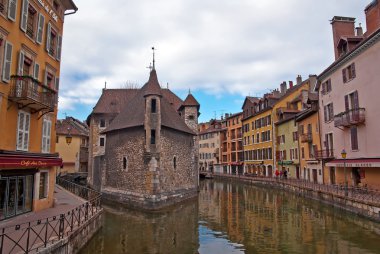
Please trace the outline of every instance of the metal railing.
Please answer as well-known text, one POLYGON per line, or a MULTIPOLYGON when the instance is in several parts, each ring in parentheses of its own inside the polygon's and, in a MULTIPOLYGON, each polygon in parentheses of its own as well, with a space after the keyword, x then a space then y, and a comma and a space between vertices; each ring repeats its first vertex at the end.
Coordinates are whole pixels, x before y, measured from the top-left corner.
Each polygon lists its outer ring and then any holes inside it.
POLYGON ((316 192, 322 192, 332 194, 341 198, 353 200, 360 203, 370 203, 376 206, 380 206, 380 190, 367 187, 363 187, 351 186, 347 187, 347 196, 346 194, 346 190, 344 185, 329 184, 322 184, 308 181, 304 179, 286 178, 288 179, 271 177, 258 176, 251 174, 247 176, 242 176, 226 174, 214 173, 214 175, 218 175, 228 177, 238 178, 242 180, 253 181, 275 182, 281 184, 288 185, 305 189, 312 190, 316 192))
POLYGON ((12 75, 11 78, 11 84, 9 98, 14 101, 16 101, 37 109, 44 108, 54 109, 54 106, 57 100, 57 95, 55 91, 50 88, 45 86, 41 84, 36 80, 31 77, 27 76, 22 76, 12 75))
POLYGON ((349 127, 349 126, 361 124, 365 122, 365 109, 363 108, 358 108, 356 109, 351 109, 334 116, 334 126, 337 127, 349 127))
POLYGON ((74 232, 82 225, 102 211, 101 204, 101 194, 96 191, 68 181, 63 179, 57 178, 57 184, 78 196, 87 200, 88 201, 64 213, 50 217, 3 228, 0 228, 0 254, 23 253, 36 253, 40 250, 66 237, 74 232))
POLYGON ((304 143, 308 143, 312 142, 312 133, 304 133, 300 135, 301 142, 304 143))
POLYGON ((314 154, 314 158, 318 160, 330 159, 334 158, 334 150, 332 149, 326 149, 324 150, 316 150, 314 154))

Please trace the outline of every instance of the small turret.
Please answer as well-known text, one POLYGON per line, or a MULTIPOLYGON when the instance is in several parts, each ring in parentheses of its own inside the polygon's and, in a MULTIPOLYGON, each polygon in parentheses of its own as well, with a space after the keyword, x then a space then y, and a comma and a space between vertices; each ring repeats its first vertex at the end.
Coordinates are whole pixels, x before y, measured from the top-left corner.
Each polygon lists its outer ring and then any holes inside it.
POLYGON ((194 97, 189 90, 189 93, 185 100, 180 107, 179 110, 181 113, 182 118, 183 118, 190 129, 197 133, 198 119, 200 112, 199 114, 200 105, 194 97))

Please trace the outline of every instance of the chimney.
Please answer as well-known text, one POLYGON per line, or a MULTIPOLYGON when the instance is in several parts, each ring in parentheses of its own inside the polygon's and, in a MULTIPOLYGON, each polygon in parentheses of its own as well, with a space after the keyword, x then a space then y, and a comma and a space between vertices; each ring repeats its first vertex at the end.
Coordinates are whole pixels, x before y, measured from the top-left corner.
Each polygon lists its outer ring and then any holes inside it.
POLYGON ((380 5, 378 0, 374 0, 365 8, 366 20, 366 25, 367 29, 366 34, 368 36, 378 29, 380 26, 380 5))
POLYGON ((302 83, 302 76, 300 75, 298 75, 296 79, 296 84, 299 85, 302 83))
POLYGON ((289 89, 293 87, 293 81, 289 81, 289 89))
POLYGON ((287 89, 287 85, 285 81, 282 81, 284 82, 280 84, 280 94, 283 95, 285 94, 287 89))
POLYGON ((333 40, 334 46, 335 60, 339 58, 340 57, 340 53, 337 47, 338 43, 342 36, 343 37, 354 37, 355 35, 355 18, 348 17, 334 16, 331 22, 333 33, 333 40))
POLYGON ((362 28, 360 23, 359 22, 359 27, 356 27, 356 36, 363 36, 363 28, 362 28))

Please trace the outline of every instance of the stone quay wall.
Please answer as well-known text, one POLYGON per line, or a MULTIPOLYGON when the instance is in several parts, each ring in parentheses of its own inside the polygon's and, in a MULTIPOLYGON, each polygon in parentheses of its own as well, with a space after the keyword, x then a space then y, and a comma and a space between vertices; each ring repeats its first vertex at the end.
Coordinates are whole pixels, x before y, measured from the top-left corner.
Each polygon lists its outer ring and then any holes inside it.
POLYGON ((50 245, 45 248, 38 251, 39 254, 75 254, 79 252, 102 226, 103 224, 103 219, 102 212, 100 212, 80 226, 77 230, 68 236, 50 245))
POLYGON ((222 174, 214 174, 214 177, 225 179, 231 179, 247 183, 260 185, 271 188, 277 188, 282 189, 293 192, 302 197, 308 198, 322 202, 356 214, 363 217, 379 222, 380 222, 380 204, 364 198, 360 200, 347 197, 326 191, 318 191, 308 187, 297 185, 290 181, 284 180, 280 180, 276 181, 276 179, 270 178, 249 177, 232 175, 222 174))

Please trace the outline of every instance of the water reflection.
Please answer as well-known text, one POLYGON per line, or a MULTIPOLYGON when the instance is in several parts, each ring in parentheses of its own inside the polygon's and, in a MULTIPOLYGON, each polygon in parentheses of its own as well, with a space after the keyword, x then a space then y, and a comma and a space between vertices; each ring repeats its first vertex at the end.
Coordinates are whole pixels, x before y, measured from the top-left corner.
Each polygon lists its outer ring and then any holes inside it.
POLYGON ((152 214, 134 211, 112 209, 105 213, 105 223, 104 227, 81 253, 161 253, 198 253, 202 254, 227 253, 239 254, 244 253, 380 253, 380 246, 379 241, 380 225, 334 208, 286 192, 231 182, 206 180, 201 183, 199 196, 198 200, 190 201, 180 205, 167 211, 152 214))

